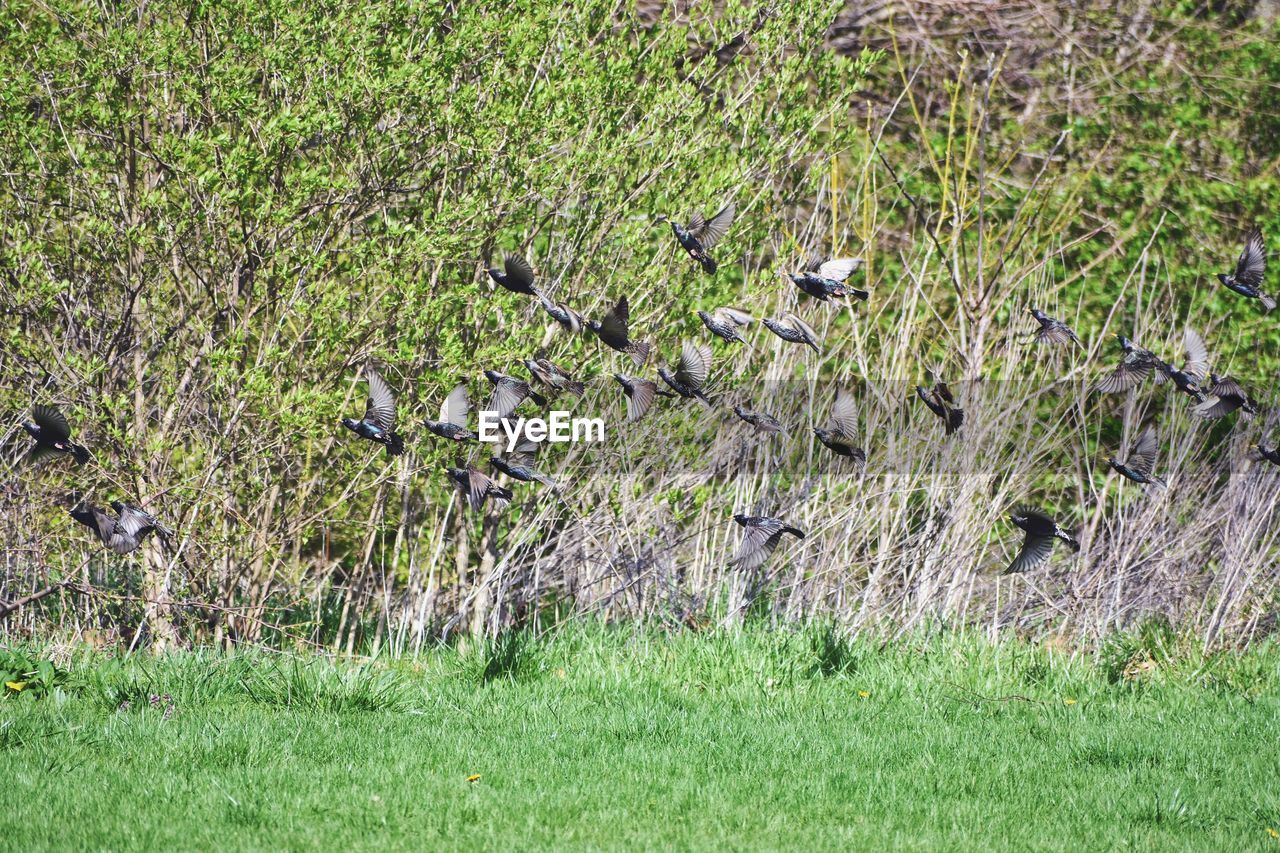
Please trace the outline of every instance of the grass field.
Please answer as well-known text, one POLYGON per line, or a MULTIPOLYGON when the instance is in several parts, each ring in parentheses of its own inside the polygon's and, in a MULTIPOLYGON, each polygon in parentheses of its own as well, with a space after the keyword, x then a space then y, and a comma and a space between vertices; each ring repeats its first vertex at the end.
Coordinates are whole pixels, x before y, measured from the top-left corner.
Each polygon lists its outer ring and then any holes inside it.
POLYGON ((49 848, 549 847, 722 847, 1278 849, 1280 824, 1280 651, 1272 646, 1206 661, 1134 640, 1086 658, 1028 645, 951 638, 889 646, 844 642, 825 632, 665 637, 585 631, 531 644, 517 638, 480 652, 441 651, 414 661, 339 664, 281 657, 192 655, 122 661, 71 656, 60 685, 41 697, 27 689, 0 702, 0 740, 7 780, 0 788, 0 827, 6 846, 49 848))

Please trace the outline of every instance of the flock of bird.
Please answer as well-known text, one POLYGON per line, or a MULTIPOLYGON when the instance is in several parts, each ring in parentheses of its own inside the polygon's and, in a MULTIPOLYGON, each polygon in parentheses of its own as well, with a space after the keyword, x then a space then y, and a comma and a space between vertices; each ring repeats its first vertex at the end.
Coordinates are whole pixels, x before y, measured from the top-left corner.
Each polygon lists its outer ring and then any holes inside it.
MULTIPOLYGON (((641 375, 651 355, 651 345, 631 338, 628 298, 623 295, 601 320, 586 319, 566 303, 554 301, 538 286, 534 270, 522 256, 507 253, 501 267, 486 272, 504 290, 536 299, 545 312, 571 335, 593 334, 602 344, 629 357, 634 373, 613 373, 624 394, 628 422, 644 419, 658 397, 696 399, 708 407, 716 404, 706 391, 713 355, 709 343, 684 340, 676 364, 655 371, 665 387, 641 375)), ((1179 368, 1120 335, 1122 361, 1093 387, 1100 393, 1125 393, 1151 376, 1195 400, 1195 414, 1214 419, 1234 412, 1257 413, 1259 406, 1234 378, 1211 373, 1206 346, 1195 330, 1185 331, 1185 363, 1179 368)), ((566 370, 545 357, 524 359, 528 381, 489 369, 484 374, 494 388, 486 410, 506 421, 526 399, 545 409, 549 397, 564 393, 581 396, 585 387, 566 370)), ((173 533, 148 513, 135 506, 112 501, 113 514, 78 501, 68 512, 111 550, 122 555, 134 551, 152 531, 166 539, 173 533)), ((361 438, 381 445, 390 457, 404 453, 405 437, 397 429, 396 396, 379 371, 365 367, 369 398, 362 418, 341 418, 341 424, 361 438)), ((1021 547, 1005 573, 1022 573, 1046 562, 1057 539, 1078 552, 1078 538, 1040 509, 1019 506, 1010 513, 1011 522, 1024 532, 1021 547)), ((870 294, 847 283, 862 259, 814 257, 797 273, 784 273, 797 288, 820 303, 851 297, 867 301, 870 294)), ((659 216, 657 222, 668 222, 681 249, 709 275, 718 269, 711 252, 732 226, 736 210, 732 201, 709 218, 697 213, 685 224, 659 216)), ((786 534, 802 539, 806 533, 778 518, 737 513, 732 519, 745 530, 732 564, 748 571, 762 565, 786 534)), ((71 441, 72 430, 64 416, 49 405, 37 405, 25 428, 35 443, 28 457, 71 456, 80 465, 91 458, 88 449, 71 441)), ((812 427, 815 437, 834 454, 862 465, 867 455, 857 442, 858 418, 853 395, 838 387, 826 426, 812 427)), ((1266 312, 1275 308, 1276 301, 1263 291, 1265 251, 1261 230, 1252 230, 1232 273, 1218 275, 1224 287, 1259 301, 1266 312)), ((460 383, 447 394, 437 420, 423 424, 432 435, 460 445, 480 439, 468 426, 471 408, 466 385, 460 383)), ((1165 482, 1153 473, 1159 445, 1155 426, 1148 425, 1133 441, 1122 460, 1111 458, 1111 468, 1133 482, 1161 487, 1165 482)), ((489 501, 502 508, 514 493, 468 461, 444 469, 475 511, 489 501)), ((491 468, 515 481, 559 487, 535 468, 538 442, 522 435, 507 456, 492 456, 491 468)), ((934 375, 929 386, 916 386, 916 395, 939 420, 947 436, 963 429, 964 413, 947 384, 934 375)), ((728 343, 748 344, 741 331, 756 319, 751 313, 734 306, 696 312, 710 334, 728 343)), ((761 320, 763 325, 782 340, 821 351, 818 333, 796 314, 761 320)), ((1036 344, 1084 346, 1066 323, 1033 307, 1029 310, 1040 326, 1033 334, 1036 344)), ((734 405, 735 415, 761 433, 790 436, 784 424, 770 414, 734 405)), ((1280 466, 1280 448, 1256 447, 1250 456, 1280 466)))

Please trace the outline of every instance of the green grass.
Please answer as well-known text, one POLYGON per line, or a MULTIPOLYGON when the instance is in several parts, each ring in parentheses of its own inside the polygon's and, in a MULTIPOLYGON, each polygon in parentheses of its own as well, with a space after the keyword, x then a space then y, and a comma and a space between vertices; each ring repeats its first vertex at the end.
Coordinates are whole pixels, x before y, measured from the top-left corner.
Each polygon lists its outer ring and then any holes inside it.
POLYGON ((1278 849, 1267 828, 1280 830, 1280 649, 1270 646, 1210 660, 1130 638, 1091 658, 1013 642, 996 645, 955 637, 888 646, 836 639, 821 632, 659 637, 628 632, 580 631, 548 641, 511 641, 489 652, 441 650, 419 660, 340 664, 275 657, 184 654, 162 659, 73 658, 66 681, 43 695, 0 699, 0 746, 6 773, 0 789, 0 828, 7 844, 41 848, 361 848, 718 847, 1278 849), (176 709, 169 718, 148 700, 151 693, 170 695, 176 709))

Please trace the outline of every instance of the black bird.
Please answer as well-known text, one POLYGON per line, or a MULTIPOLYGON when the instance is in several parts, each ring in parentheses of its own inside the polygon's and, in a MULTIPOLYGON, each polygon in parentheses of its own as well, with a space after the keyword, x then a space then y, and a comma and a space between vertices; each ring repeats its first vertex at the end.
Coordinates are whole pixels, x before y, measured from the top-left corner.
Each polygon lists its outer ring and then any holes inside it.
POLYGON ((136 550, 153 531, 168 541, 173 532, 148 513, 136 507, 113 500, 110 505, 117 512, 114 517, 101 508, 80 504, 69 510, 69 515, 78 522, 88 527, 109 550, 119 554, 126 554, 136 550))
POLYGON ((1054 539, 1062 539, 1075 553, 1080 550, 1079 542, 1071 532, 1058 526, 1052 518, 1041 510, 1027 507, 1018 507, 1010 513, 1010 517, 1015 525, 1025 531, 1024 541, 1017 556, 1006 570, 1005 574, 1021 573, 1037 567, 1048 559, 1052 551, 1054 539))
POLYGON ((845 284, 848 276, 864 262, 859 258, 844 258, 824 260, 819 256, 814 256, 800 274, 784 273, 800 290, 821 301, 827 302, 831 296, 840 297, 853 296, 865 301, 869 298, 869 292, 845 284))
POLYGON ((798 317, 793 314, 786 314, 782 320, 767 318, 762 321, 766 328, 787 342, 805 344, 813 348, 814 352, 820 354, 818 335, 814 330, 798 317))
POLYGON ((575 335, 580 333, 585 325, 583 317, 566 303, 557 303, 540 294, 539 300, 544 310, 568 332, 575 335))
POLYGON ((710 345, 697 344, 687 340, 682 343, 681 355, 674 372, 662 367, 658 368, 658 374, 669 387, 682 397, 699 399, 709 407, 713 403, 701 389, 708 378, 712 357, 710 345))
POLYGON ((734 521, 745 529, 743 540, 732 562, 736 566, 748 570, 757 568, 773 553, 784 534, 790 534, 799 539, 805 538, 805 533, 798 528, 789 525, 779 519, 765 516, 749 516, 742 514, 734 514, 734 521))
POLYGON ((1158 440, 1156 431, 1153 425, 1148 425, 1130 446, 1123 463, 1113 457, 1109 461, 1110 466, 1125 478, 1141 484, 1152 484, 1164 487, 1166 484, 1164 480, 1152 474, 1158 449, 1158 440))
POLYGON ((33 422, 23 422, 23 427, 35 442, 26 458, 31 462, 38 462, 49 456, 64 454, 71 454, 78 465, 89 461, 90 455, 86 448, 70 441, 71 429, 65 417, 53 406, 37 405, 32 408, 33 422))
POLYGON ((1210 374, 1209 396, 1199 405, 1194 408, 1193 412, 1200 417, 1210 419, 1221 418, 1238 409, 1246 415, 1255 415, 1259 410, 1259 404, 1247 394, 1238 381, 1229 376, 1220 377, 1215 374, 1210 374))
POLYGON ((680 245, 692 259, 698 261, 706 273, 713 274, 717 271, 717 264, 708 253, 726 234, 735 216, 735 206, 733 202, 729 202, 708 221, 701 213, 694 213, 687 226, 682 226, 676 221, 662 215, 657 218, 657 222, 668 221, 680 245))
POLYGON ((532 390, 527 382, 494 370, 485 370, 484 374, 494 386, 494 392, 486 410, 496 412, 499 419, 504 421, 526 399, 530 399, 540 407, 546 407, 547 400, 532 390))
POLYGON ((1209 374, 1209 356, 1205 345, 1200 335, 1193 329, 1187 328, 1184 333, 1184 346, 1186 361, 1183 369, 1178 369, 1162 360, 1157 360, 1156 383, 1161 384, 1172 379, 1177 389, 1190 396, 1198 403, 1203 402, 1204 398, 1199 385, 1209 374))
POLYGON ((535 276, 532 268, 524 257, 507 252, 504 257, 503 270, 491 267, 487 269, 487 273, 493 281, 502 287, 512 292, 525 295, 541 296, 535 284, 535 276))
POLYGON ((917 385, 916 390, 917 395, 928 407, 932 412, 942 420, 946 436, 950 435, 957 431, 962 426, 964 419, 964 410, 956 405, 954 397, 947 384, 941 381, 936 381, 932 389, 917 385))
POLYGON ((628 327, 629 319, 629 307, 627 297, 623 296, 602 321, 588 320, 587 325, 605 345, 613 349, 630 355, 636 368, 642 368, 649 357, 650 345, 642 342, 634 342, 630 340, 628 327))
POLYGON ((1276 309, 1276 299, 1261 290, 1265 272, 1265 246, 1261 230, 1256 227, 1247 236, 1245 246, 1237 261, 1235 269, 1231 274, 1217 274, 1221 283, 1231 290, 1247 297, 1259 299, 1266 313, 1276 309))
POLYGON ((371 368, 365 368, 365 375, 370 390, 363 419, 342 418, 341 423, 362 438, 381 444, 385 447, 387 455, 394 456, 402 454, 404 449, 402 436, 395 432, 396 410, 395 398, 386 382, 377 371, 371 368))
POLYGON ((524 359, 524 364, 533 378, 554 391, 567 392, 576 396, 581 396, 585 390, 584 383, 575 380, 562 368, 546 358, 524 359))
POLYGON ((652 405, 657 392, 657 382, 636 377, 631 377, 621 373, 615 373, 614 377, 622 387, 627 398, 627 420, 633 422, 642 419, 652 405))
POLYGON ((1063 321, 1053 318, 1036 308, 1032 307, 1028 309, 1041 326, 1034 332, 1034 340, 1036 344, 1042 344, 1051 343, 1055 344, 1074 343, 1082 346, 1081 342, 1073 330, 1063 321))
POLYGON ((748 343, 737 330, 738 327, 747 325, 754 319, 751 315, 739 309, 731 307, 721 307, 711 313, 701 310, 697 312, 704 324, 713 334, 729 342, 748 343))
POLYGON ((1163 362, 1151 352, 1138 346, 1122 335, 1116 335, 1124 353, 1124 358, 1113 372, 1096 383, 1095 390, 1101 393, 1123 393, 1151 375, 1154 369, 1163 362))
POLYGON ((1264 445, 1260 444, 1248 453, 1248 458, 1255 461, 1260 461, 1264 460, 1280 467, 1280 447, 1272 448, 1268 448, 1264 445))
POLYGON ((550 478, 540 473, 533 467, 539 447, 538 443, 525 439, 517 444, 513 452, 506 457, 495 456, 490 459, 491 465, 497 470, 517 480, 524 482, 539 482, 557 491, 557 484, 550 478))
POLYGON ((458 384, 449 394, 442 405, 438 421, 426 420, 425 427, 434 435, 455 441, 471 441, 477 439, 477 435, 466 428, 470 407, 467 391, 465 384, 458 384))
POLYGON ((740 405, 735 405, 733 409, 736 415, 742 420, 754 427, 757 431, 767 434, 779 434, 789 437, 789 432, 782 423, 772 416, 766 413, 749 410, 740 405))
POLYGON ((506 506, 514 495, 510 490, 500 486, 493 480, 469 463, 462 467, 446 467, 447 475, 465 492, 469 506, 476 511, 481 509, 486 499, 491 499, 496 507, 500 509, 506 506))
POLYGON ((858 427, 857 412, 853 396, 843 388, 839 388, 832 406, 828 428, 813 428, 814 433, 821 443, 839 456, 850 458, 859 463, 865 463, 866 458, 865 450, 856 446, 854 437, 858 427))

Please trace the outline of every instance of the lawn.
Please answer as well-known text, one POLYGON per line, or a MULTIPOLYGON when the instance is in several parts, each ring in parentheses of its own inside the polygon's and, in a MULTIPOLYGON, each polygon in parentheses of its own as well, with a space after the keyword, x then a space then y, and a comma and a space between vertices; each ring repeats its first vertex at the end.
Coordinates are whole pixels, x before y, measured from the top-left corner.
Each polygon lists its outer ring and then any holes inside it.
POLYGON ((845 642, 824 631, 665 635, 579 629, 547 641, 512 640, 483 651, 438 650, 414 660, 333 663, 278 655, 190 653, 124 660, 53 650, 65 670, 42 696, 32 684, 0 701, 0 743, 6 772, 0 792, 0 827, 7 846, 45 848, 594 848, 609 847, 762 848, 1280 849, 1280 650, 1273 646, 1212 658, 1132 641, 1085 656, 1008 640, 995 646, 971 637, 895 643, 845 642))

